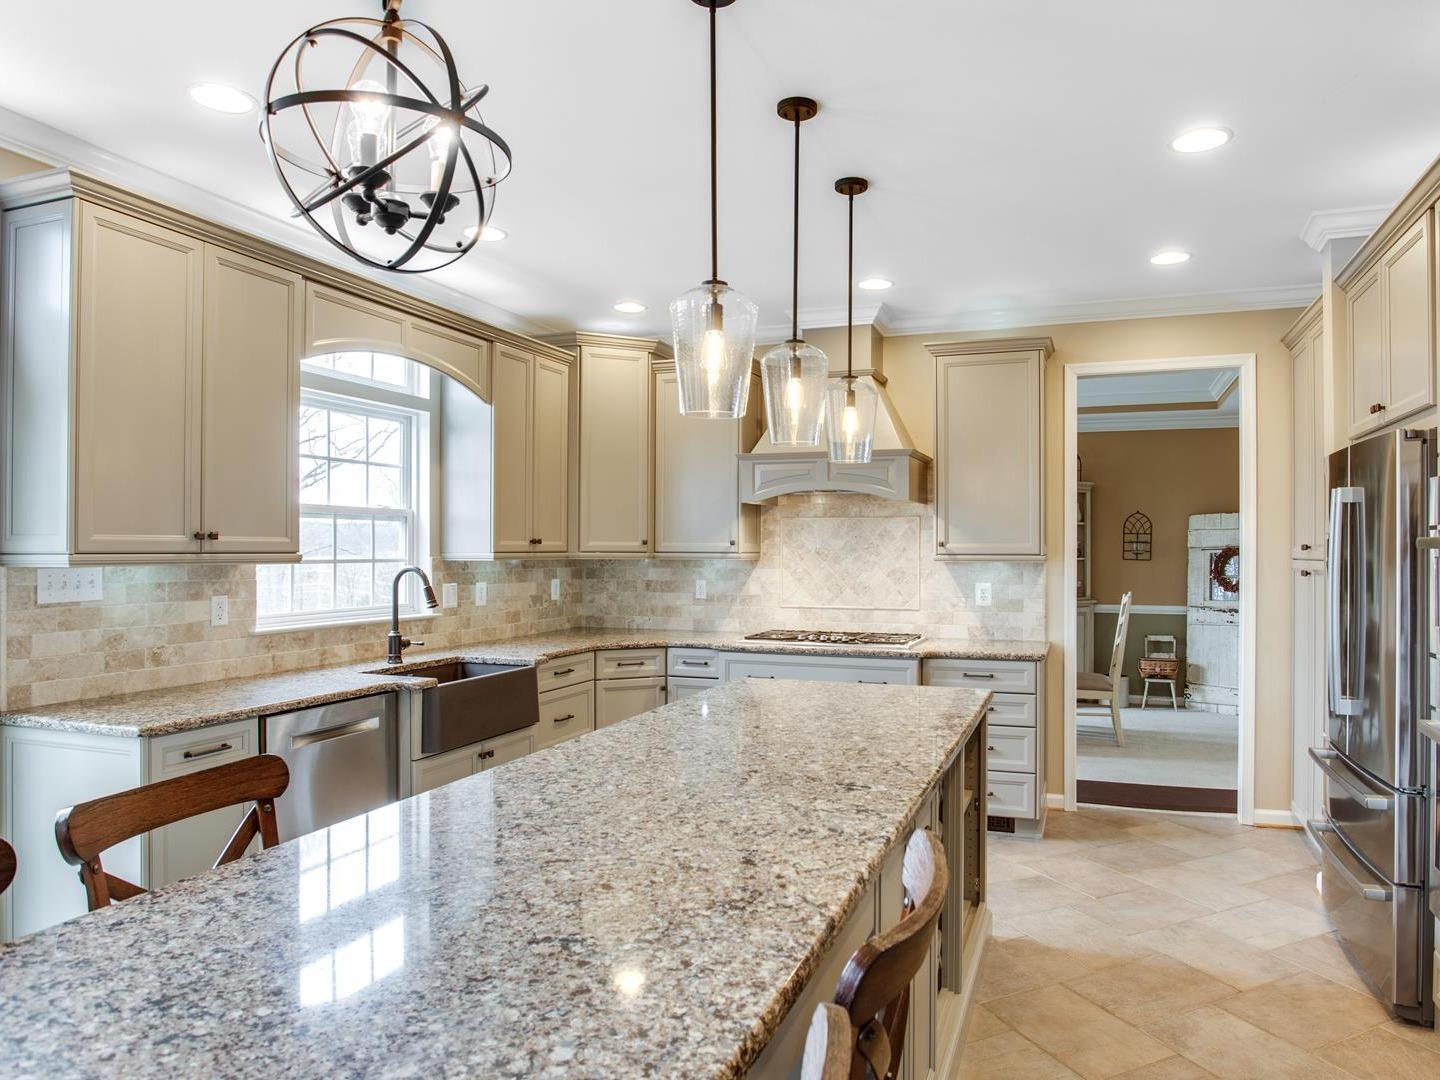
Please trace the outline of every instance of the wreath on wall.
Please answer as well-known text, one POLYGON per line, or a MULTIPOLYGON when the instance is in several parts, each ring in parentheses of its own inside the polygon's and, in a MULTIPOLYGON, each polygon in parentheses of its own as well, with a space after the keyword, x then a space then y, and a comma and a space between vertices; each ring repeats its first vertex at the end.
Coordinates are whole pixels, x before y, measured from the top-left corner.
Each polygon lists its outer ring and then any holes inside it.
POLYGON ((1229 594, 1239 594, 1239 581, 1228 573, 1227 568, 1239 554, 1239 548, 1234 545, 1228 545, 1215 552, 1211 557, 1209 579, 1222 591, 1229 594))

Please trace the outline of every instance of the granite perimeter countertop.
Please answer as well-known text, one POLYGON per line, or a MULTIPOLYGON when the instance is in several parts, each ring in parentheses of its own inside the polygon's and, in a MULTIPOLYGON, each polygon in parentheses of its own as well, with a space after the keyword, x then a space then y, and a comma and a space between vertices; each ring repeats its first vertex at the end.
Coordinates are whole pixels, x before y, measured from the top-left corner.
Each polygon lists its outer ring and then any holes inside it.
POLYGON ((776 1030, 889 850, 983 714, 988 692, 950 688, 767 681, 732 683, 4 946, 0 947, 0 1075, 175 1077, 179 1076, 470 1075, 493 1077, 741 1077, 776 1030))
POLYGON ((255 716, 303 709, 367 695, 405 689, 419 690, 436 684, 433 680, 408 673, 445 660, 539 664, 564 656, 604 649, 687 647, 774 654, 874 657, 917 660, 946 658, 1033 661, 1044 659, 1049 647, 1047 642, 995 641, 925 638, 907 647, 863 646, 809 646, 794 642, 746 641, 742 635, 727 632, 592 630, 578 630, 406 653, 404 664, 389 668, 382 660, 177 687, 0 713, 0 724, 124 737, 151 737, 198 729, 255 716))

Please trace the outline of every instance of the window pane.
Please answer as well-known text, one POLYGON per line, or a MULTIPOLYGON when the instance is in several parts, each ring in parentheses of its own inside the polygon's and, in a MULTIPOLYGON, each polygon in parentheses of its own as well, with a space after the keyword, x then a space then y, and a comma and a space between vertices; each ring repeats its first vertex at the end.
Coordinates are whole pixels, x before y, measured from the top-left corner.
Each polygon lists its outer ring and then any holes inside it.
POLYGON ((261 619, 289 613, 291 608, 290 597, 291 573, 292 567, 288 565, 262 565, 257 567, 257 616, 261 619))
POLYGON ((329 502, 328 474, 329 464, 325 459, 303 456, 300 460, 300 502, 311 504, 324 504, 329 502))
POLYGON ((371 519, 339 518, 336 523, 337 558, 344 559, 370 559, 372 554, 371 543, 371 519))
POLYGON ((405 524, 400 521, 384 519, 376 519, 374 523, 375 529, 374 536, 376 559, 404 559, 408 556, 405 524))
POLYGON ((372 354, 373 361, 373 380, 400 387, 408 386, 410 361, 398 356, 382 353, 372 354))
POLYGON ((371 354, 362 352, 336 354, 334 360, 335 370, 340 373, 367 379, 371 378, 371 354))
POLYGON ((300 453, 323 456, 327 454, 328 440, 328 410, 311 406, 302 406, 300 411, 299 434, 300 453))
POLYGON ((304 366, 322 369, 333 369, 335 362, 335 354, 324 354, 307 358, 303 362, 304 366))
POLYGON ((339 609, 350 609, 368 607, 372 605, 372 572, 370 563, 336 563, 335 572, 336 586, 335 607, 339 609))
POLYGON ((403 433, 404 427, 400 422, 371 416, 369 420, 369 440, 368 457, 373 462, 390 465, 401 465, 403 460, 403 433))
POLYGON ((365 467, 362 463, 334 462, 331 470, 330 497, 327 501, 333 505, 346 505, 361 506, 366 505, 365 490, 365 467))
MULTIPOLYGON (((375 595, 381 598, 382 602, 388 602, 390 596, 394 575, 403 568, 403 562, 378 562, 374 564, 374 581, 375 595)), ((402 605, 409 603, 414 575, 408 575, 402 586, 401 595, 402 605)))
POLYGON ((302 560, 327 560, 334 557, 333 519, 328 516, 318 516, 306 515, 301 518, 301 550, 302 560))
POLYGON ((332 609, 334 596, 333 579, 334 564, 322 563, 307 565, 303 563, 294 567, 295 587, 295 611, 320 611, 332 609))
POLYGON ((373 465, 369 469, 369 497, 367 505, 379 508, 402 508, 407 504, 401 468, 373 465))
POLYGON ((333 457, 355 460, 364 459, 366 450, 366 417, 337 411, 332 411, 330 418, 330 452, 333 457))

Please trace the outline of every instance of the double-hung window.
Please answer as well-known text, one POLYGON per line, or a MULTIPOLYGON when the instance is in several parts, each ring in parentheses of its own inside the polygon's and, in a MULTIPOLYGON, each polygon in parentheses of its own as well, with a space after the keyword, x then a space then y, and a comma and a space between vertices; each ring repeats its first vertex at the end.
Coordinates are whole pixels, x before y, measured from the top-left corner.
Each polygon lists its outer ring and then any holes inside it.
MULTIPOLYGON (((422 550, 431 404, 428 372, 421 365, 387 354, 340 353, 304 361, 299 419, 301 563, 260 566, 257 571, 257 627, 272 628, 365 621, 388 614, 391 584, 396 571, 418 559, 422 550)), ((402 610, 413 613, 418 609, 412 577, 402 585, 402 610)))

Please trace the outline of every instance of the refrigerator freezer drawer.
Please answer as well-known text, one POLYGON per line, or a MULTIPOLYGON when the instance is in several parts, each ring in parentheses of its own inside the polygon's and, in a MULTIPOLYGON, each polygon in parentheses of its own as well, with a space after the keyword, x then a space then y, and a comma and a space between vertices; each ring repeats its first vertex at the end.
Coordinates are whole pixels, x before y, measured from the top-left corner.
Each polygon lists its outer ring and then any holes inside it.
POLYGON ((1425 805, 1423 796, 1395 791, 1360 773, 1346 757, 1331 748, 1308 751, 1325 775, 1327 813, 1330 820, 1344 835, 1345 841, 1364 856, 1365 860, 1388 880, 1415 885, 1426 880, 1423 854, 1425 805))

